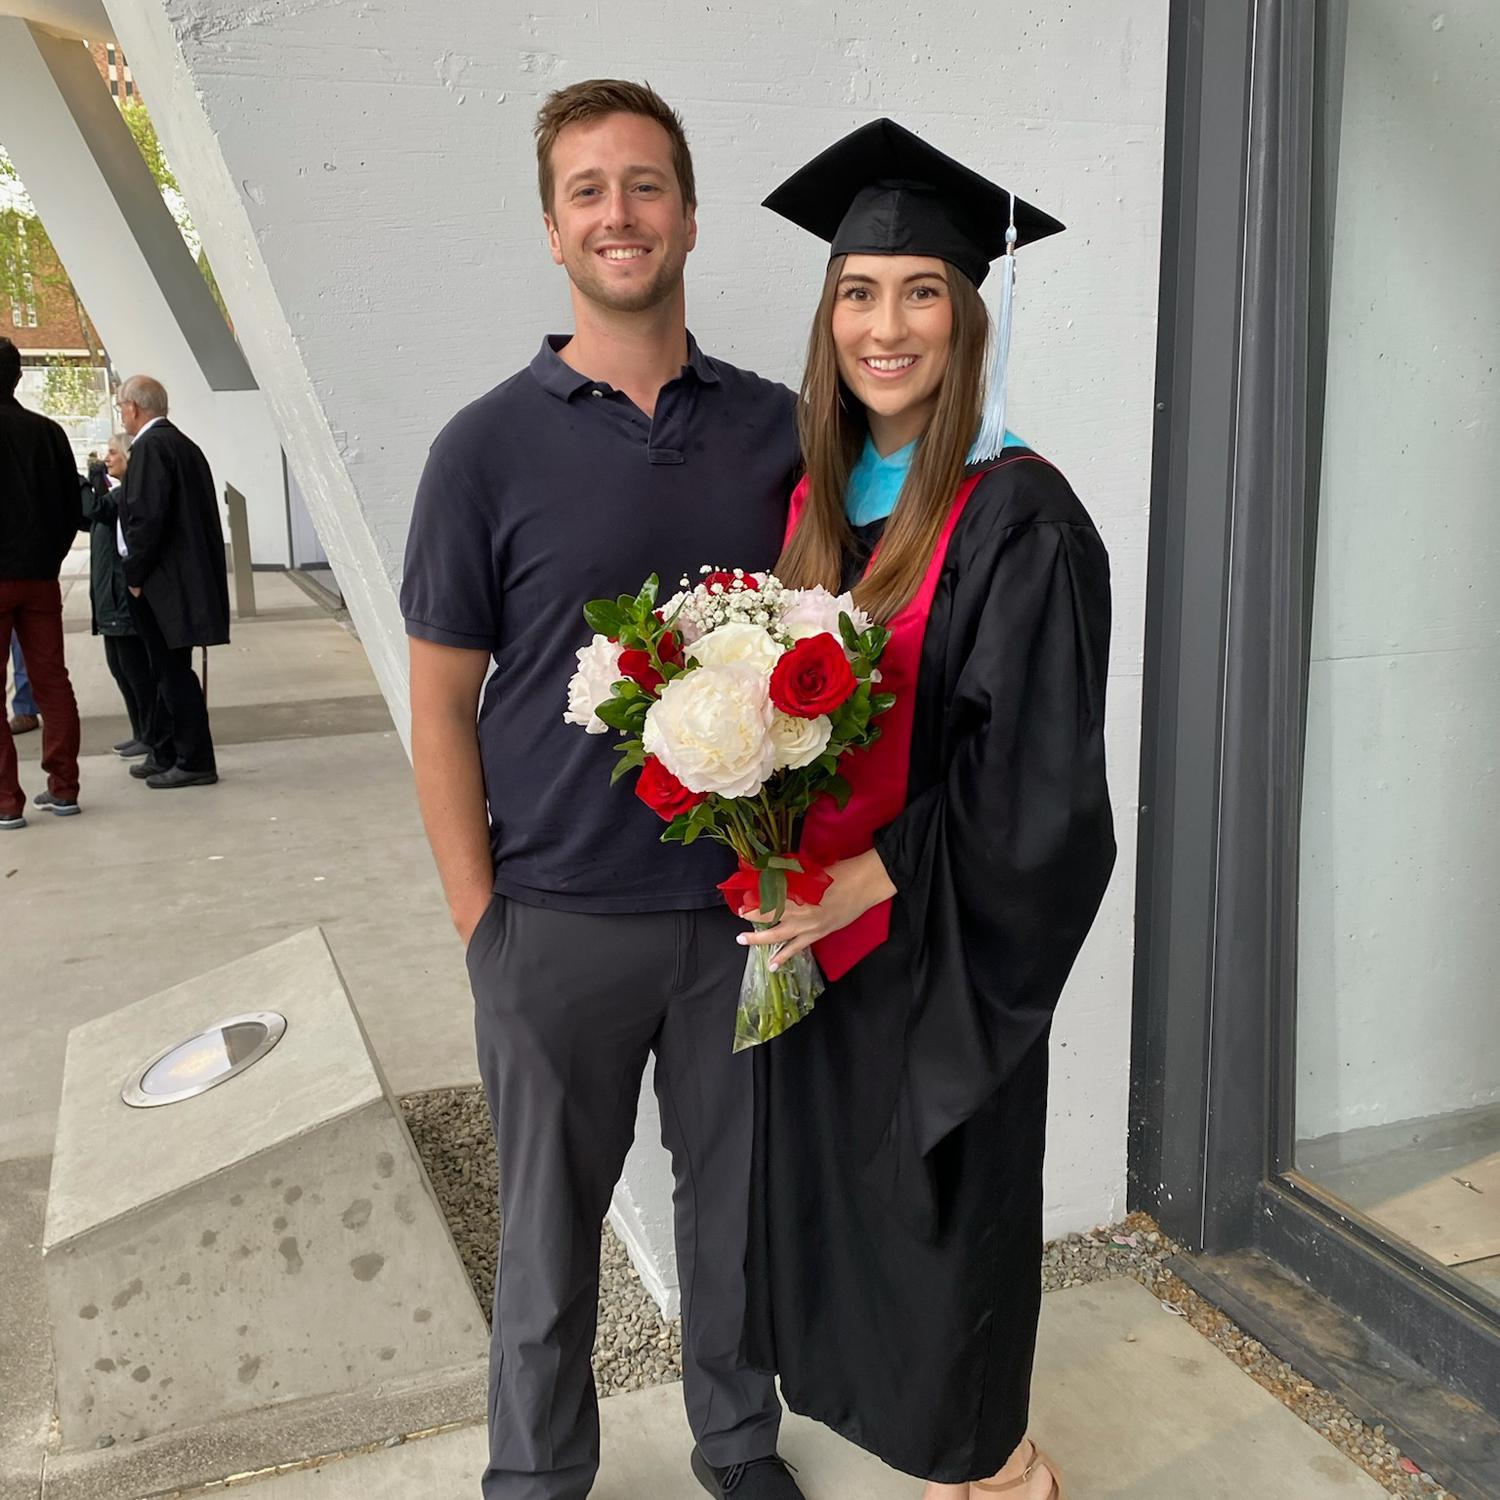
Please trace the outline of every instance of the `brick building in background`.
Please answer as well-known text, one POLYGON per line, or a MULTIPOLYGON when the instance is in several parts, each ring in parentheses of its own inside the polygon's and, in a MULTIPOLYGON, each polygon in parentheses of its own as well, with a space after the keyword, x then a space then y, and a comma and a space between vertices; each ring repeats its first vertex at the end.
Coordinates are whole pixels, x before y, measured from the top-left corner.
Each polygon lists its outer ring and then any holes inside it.
POLYGON ((67 283, 66 274, 49 247, 35 281, 34 297, 23 304, 8 303, 0 320, 0 332, 11 339, 21 351, 24 364, 60 358, 94 364, 100 342, 67 283))
MULTIPOLYGON (((0 298, 0 331, 17 345, 26 365, 58 359, 96 364, 102 344, 68 284, 65 270, 49 248, 38 268, 36 295, 20 305, 0 298)), ((123 52, 113 44, 91 43, 88 48, 115 101, 139 100, 140 95, 123 52)))

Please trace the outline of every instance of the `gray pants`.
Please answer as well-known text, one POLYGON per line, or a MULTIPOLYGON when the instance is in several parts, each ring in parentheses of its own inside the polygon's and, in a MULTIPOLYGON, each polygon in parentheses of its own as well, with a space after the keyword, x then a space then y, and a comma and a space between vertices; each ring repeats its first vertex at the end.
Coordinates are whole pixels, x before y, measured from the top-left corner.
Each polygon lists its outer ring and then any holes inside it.
POLYGON ((535 907, 497 895, 471 938, 467 959, 475 998, 478 1054, 497 1142, 502 1230, 494 1303, 489 1410, 490 1460, 481 1485, 485 1500, 582 1500, 591 1488, 599 1462, 599 1426, 590 1355, 596 1330, 600 1227, 633 1137, 638 1096, 648 1052, 653 1052, 663 1139, 673 1159, 675 1231, 682 1313, 684 1392, 689 1424, 709 1463, 720 1467, 775 1451, 781 1411, 772 1380, 740 1363, 752 1108, 750 1057, 731 1053, 733 1015, 746 952, 733 941, 744 926, 725 909, 637 914, 580 914, 535 907))

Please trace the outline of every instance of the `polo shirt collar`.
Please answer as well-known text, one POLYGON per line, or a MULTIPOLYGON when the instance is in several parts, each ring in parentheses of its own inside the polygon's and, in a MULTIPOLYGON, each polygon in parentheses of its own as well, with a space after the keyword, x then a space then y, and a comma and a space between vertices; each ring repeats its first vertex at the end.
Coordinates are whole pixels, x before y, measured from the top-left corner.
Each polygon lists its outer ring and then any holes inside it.
MULTIPOLYGON (((584 389, 592 389, 597 382, 573 368, 561 359, 559 351, 571 340, 571 334, 552 334, 545 337, 530 366, 531 373, 543 389, 565 401, 584 389)), ((710 360, 702 352, 692 334, 687 332, 688 361, 684 368, 691 371, 701 384, 719 385, 719 377, 710 360)))

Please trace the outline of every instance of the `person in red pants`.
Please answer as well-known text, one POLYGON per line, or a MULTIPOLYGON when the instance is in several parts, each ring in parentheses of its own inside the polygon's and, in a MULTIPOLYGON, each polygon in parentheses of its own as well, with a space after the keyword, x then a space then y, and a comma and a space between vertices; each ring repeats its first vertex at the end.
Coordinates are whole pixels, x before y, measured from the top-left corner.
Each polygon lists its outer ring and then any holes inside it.
MULTIPOLYGON (((81 520, 80 481, 67 439, 60 425, 21 406, 14 396, 21 375, 21 355, 12 341, 0 337, 0 540, 0 674, 8 674, 11 637, 19 638, 42 722, 42 765, 49 783, 34 803, 59 816, 78 813, 80 723, 76 701, 66 667, 59 572, 81 520)), ((0 715, 0 831, 25 827, 25 795, 20 786, 14 741, 8 723, 0 715)), ((0 675, 0 702, 4 695, 4 679, 0 675)))

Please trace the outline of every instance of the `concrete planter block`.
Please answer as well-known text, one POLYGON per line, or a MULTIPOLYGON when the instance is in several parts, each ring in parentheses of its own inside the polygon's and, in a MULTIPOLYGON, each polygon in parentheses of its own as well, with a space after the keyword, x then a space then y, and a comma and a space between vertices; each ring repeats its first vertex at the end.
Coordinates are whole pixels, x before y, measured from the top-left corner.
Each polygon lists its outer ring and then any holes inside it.
POLYGON ((85 1026, 70 1034, 44 1241, 62 1443, 68 1451, 131 1441, 302 1398, 378 1390, 382 1383, 472 1363, 486 1350, 486 1326, 433 1193, 320 930, 311 930, 85 1026), (120 1099, 126 1079, 160 1051, 229 1016, 256 1010, 278 1010, 289 1022, 280 1044, 247 1071, 196 1097, 157 1108, 133 1109, 120 1099))

